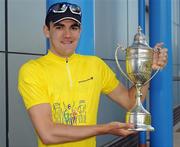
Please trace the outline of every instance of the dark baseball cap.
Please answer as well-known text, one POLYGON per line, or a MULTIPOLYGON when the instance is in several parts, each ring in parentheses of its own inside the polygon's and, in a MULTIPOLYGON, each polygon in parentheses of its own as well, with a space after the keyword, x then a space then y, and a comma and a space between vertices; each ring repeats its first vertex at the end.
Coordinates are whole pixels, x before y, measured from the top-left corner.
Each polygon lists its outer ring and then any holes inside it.
POLYGON ((48 27, 50 22, 56 23, 66 19, 71 19, 79 23, 80 25, 81 23, 81 17, 82 15, 80 6, 79 6, 75 4, 64 2, 60 2, 62 3, 56 3, 54 4, 48 9, 45 21, 45 23, 48 27))

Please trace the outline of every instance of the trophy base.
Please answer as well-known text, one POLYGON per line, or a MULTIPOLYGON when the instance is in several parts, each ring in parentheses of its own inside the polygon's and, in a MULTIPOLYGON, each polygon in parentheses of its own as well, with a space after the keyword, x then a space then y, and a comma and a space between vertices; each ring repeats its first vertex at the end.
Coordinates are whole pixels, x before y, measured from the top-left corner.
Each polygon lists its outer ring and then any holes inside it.
POLYGON ((127 129, 133 131, 140 131, 138 132, 143 131, 148 131, 146 132, 154 131, 154 128, 152 126, 148 125, 135 125, 135 127, 131 129, 127 129))
POLYGON ((149 112, 148 114, 148 112, 144 110, 144 112, 140 111, 142 112, 127 112, 126 115, 126 123, 130 123, 134 124, 134 128, 128 130, 137 131, 154 131, 154 129, 151 125, 151 116, 149 112))

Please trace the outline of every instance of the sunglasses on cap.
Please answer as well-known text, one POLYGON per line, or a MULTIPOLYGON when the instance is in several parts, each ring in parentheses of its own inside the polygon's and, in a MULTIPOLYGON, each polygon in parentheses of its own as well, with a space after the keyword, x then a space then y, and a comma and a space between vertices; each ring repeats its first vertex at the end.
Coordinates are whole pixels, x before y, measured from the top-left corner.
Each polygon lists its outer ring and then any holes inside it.
POLYGON ((63 3, 57 3, 53 5, 49 8, 48 13, 53 13, 51 12, 56 13, 62 13, 66 12, 68 8, 69 8, 72 13, 75 14, 81 15, 81 9, 78 5, 74 4, 70 4, 70 3, 65 2, 63 3))

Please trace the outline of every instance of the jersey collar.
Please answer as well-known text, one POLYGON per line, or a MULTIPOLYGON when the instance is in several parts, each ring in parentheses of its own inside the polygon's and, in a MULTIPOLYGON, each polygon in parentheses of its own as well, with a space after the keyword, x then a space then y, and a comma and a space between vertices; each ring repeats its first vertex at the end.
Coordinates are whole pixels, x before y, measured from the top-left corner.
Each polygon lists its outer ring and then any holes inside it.
POLYGON ((66 62, 68 60, 69 61, 74 60, 78 55, 75 53, 71 55, 71 56, 67 58, 63 57, 61 57, 55 54, 50 50, 48 50, 48 52, 47 56, 48 56, 52 59, 56 61, 59 61, 63 62, 61 61, 66 62))

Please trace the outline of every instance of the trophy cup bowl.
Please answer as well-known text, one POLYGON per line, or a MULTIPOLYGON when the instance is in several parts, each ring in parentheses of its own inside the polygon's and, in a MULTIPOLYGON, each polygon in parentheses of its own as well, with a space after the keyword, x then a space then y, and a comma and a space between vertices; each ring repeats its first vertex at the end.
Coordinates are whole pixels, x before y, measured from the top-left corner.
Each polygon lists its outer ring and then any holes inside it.
POLYGON ((151 77, 152 70, 153 54, 154 50, 147 44, 144 34, 140 31, 142 30, 139 25, 138 29, 138 33, 135 35, 133 44, 129 47, 125 49, 119 46, 117 48, 115 52, 115 59, 118 67, 121 72, 129 81, 135 85, 136 89, 136 103, 134 107, 128 112, 126 114, 126 123, 132 123, 134 124, 134 128, 129 130, 142 131, 154 131, 154 129, 151 125, 151 115, 143 106, 141 102, 142 93, 141 92, 142 87, 148 83, 157 73, 160 70, 157 70, 151 77), (119 49, 125 50, 126 54, 126 75, 125 73, 122 69, 118 61, 118 54, 117 54, 119 49))
POLYGON ((140 49, 127 48, 126 53, 126 70, 129 77, 133 83, 142 84, 143 84, 150 79, 152 70, 152 58, 153 54, 152 50, 145 50, 140 48, 140 49))

